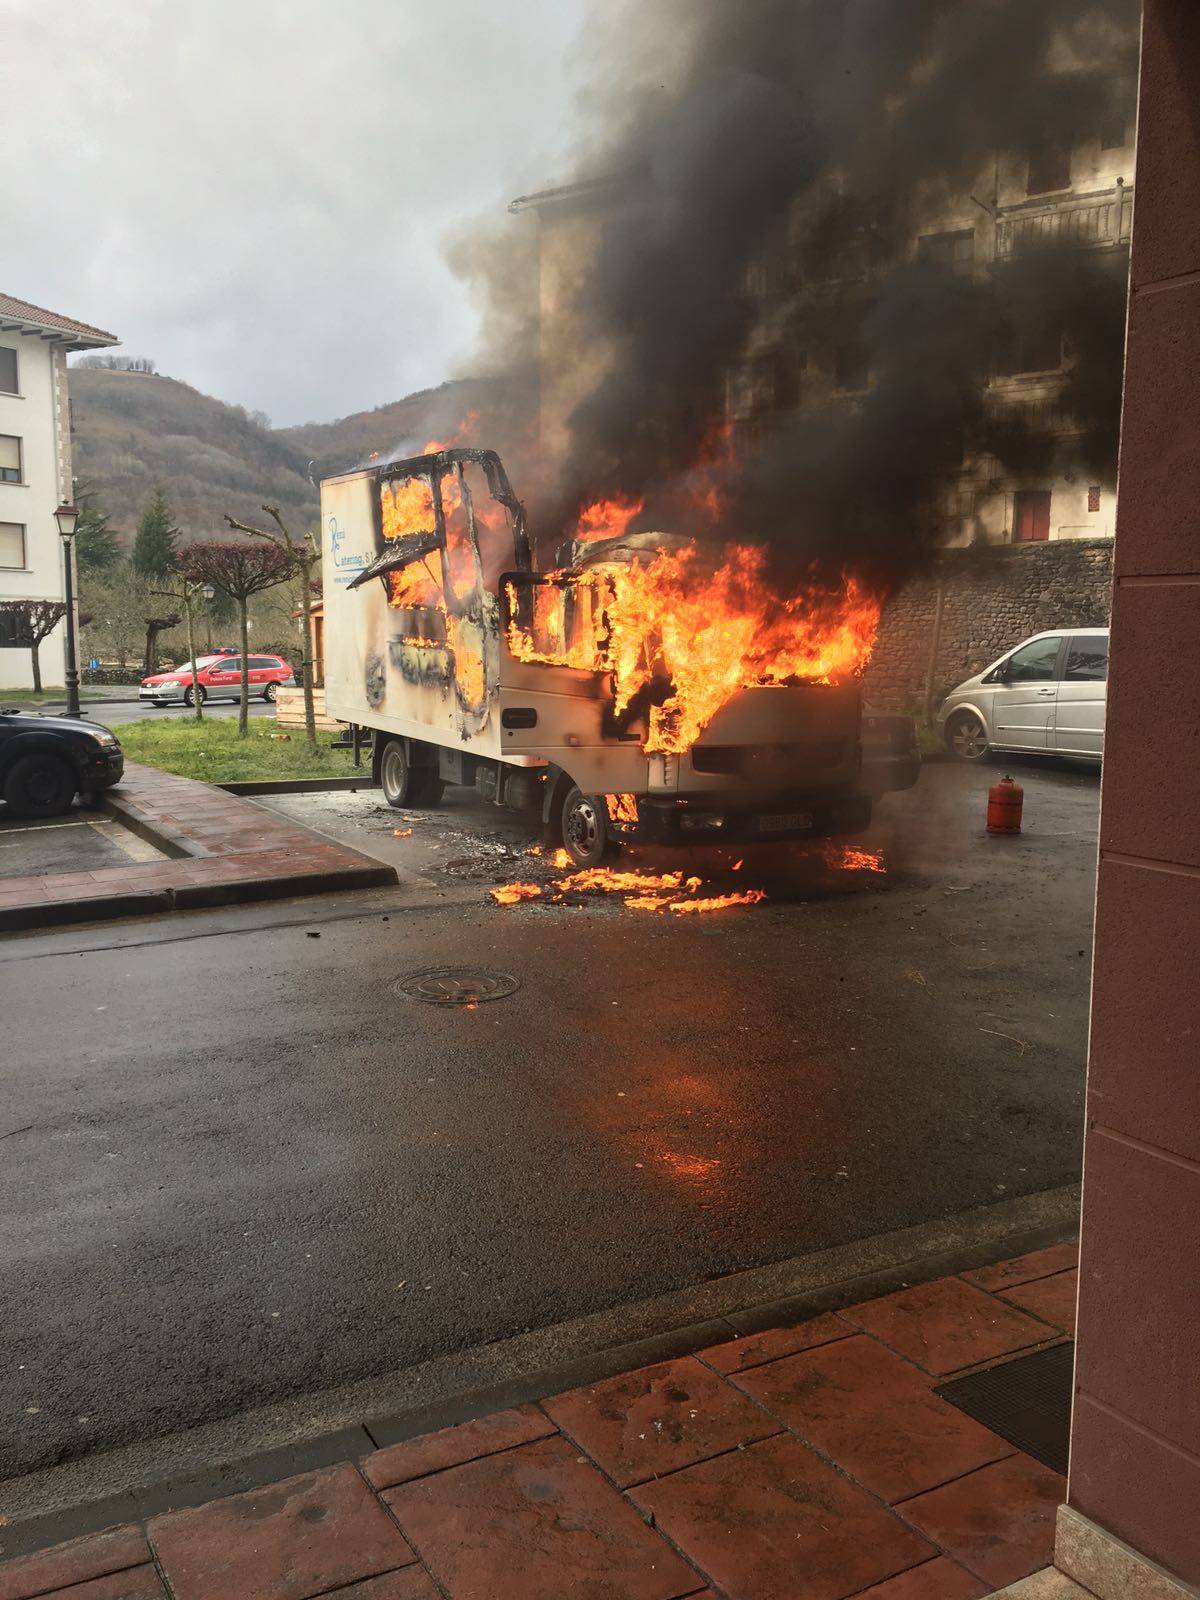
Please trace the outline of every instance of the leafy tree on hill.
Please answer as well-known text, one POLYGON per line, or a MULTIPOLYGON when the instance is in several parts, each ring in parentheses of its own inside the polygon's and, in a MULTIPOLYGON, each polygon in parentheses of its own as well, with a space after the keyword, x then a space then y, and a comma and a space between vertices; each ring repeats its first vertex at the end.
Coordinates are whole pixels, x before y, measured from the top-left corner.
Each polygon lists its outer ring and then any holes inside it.
POLYGON ((139 521, 130 560, 135 571, 141 578, 163 580, 178 566, 177 539, 180 531, 174 524, 170 506, 164 489, 160 486, 155 491, 139 521))
POLYGON ((120 543, 116 530, 110 526, 110 518, 100 505, 95 491, 77 479, 74 488, 74 501, 79 510, 75 539, 77 561, 80 569, 99 573, 112 570, 121 559, 120 543))

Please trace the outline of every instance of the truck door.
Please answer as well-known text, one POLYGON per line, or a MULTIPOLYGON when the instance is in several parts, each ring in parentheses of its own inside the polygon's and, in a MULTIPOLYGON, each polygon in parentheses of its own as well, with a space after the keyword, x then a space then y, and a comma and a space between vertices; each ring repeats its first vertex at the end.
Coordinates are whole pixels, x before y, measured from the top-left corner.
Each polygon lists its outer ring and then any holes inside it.
POLYGON ((1057 693, 1052 747, 1063 754, 1096 757, 1102 756, 1107 684, 1108 634, 1085 634, 1070 637, 1067 642, 1061 680, 1057 693))
POLYGON ((1053 635, 1032 641, 1021 647, 1003 664, 994 687, 992 718, 994 744, 1014 750, 1047 750, 1050 746, 1058 684, 1058 665, 1063 643, 1063 636, 1053 635))

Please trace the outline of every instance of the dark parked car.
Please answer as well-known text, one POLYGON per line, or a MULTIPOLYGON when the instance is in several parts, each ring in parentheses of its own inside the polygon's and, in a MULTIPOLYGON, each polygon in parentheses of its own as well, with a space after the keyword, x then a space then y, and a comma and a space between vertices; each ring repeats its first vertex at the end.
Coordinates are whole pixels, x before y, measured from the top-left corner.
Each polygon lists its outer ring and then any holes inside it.
POLYGON ((28 714, 4 705, 0 694, 0 790, 10 815, 25 817, 48 817, 66 812, 77 794, 89 795, 116 784, 122 778, 124 759, 118 740, 109 730, 81 719, 28 714))

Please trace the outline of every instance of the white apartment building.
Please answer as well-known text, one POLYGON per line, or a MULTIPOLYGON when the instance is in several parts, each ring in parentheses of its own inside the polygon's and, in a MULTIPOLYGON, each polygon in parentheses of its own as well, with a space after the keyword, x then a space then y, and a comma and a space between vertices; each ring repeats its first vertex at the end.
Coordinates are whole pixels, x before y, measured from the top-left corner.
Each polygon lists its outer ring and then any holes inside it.
MULTIPOLYGON (((0 600, 63 600, 65 556, 53 512, 72 496, 71 430, 67 364, 68 352, 116 345, 115 335, 4 294, 0 294, 0 600)), ((0 690, 32 686, 32 666, 28 647, 13 645, 0 619, 0 690)), ((45 685, 62 685, 65 672, 64 627, 60 624, 40 647, 41 677, 45 685)))

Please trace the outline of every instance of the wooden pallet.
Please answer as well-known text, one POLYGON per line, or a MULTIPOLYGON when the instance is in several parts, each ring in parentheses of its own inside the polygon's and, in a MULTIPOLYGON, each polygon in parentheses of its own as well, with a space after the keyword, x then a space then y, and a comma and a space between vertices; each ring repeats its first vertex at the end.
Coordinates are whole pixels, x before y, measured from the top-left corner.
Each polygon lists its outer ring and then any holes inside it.
MULTIPOLYGON (((277 694, 276 707, 276 721, 281 730, 305 729, 304 690, 299 687, 280 687, 277 694)), ((325 691, 319 688, 314 691, 314 706, 317 730, 338 732, 345 725, 325 713, 325 691)))

